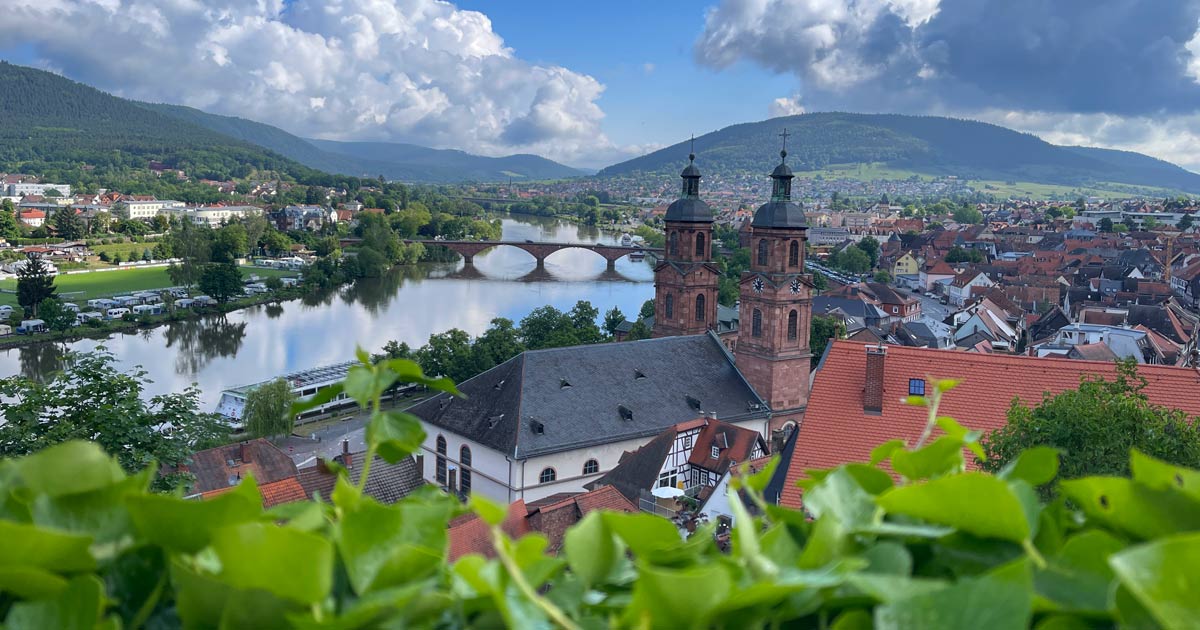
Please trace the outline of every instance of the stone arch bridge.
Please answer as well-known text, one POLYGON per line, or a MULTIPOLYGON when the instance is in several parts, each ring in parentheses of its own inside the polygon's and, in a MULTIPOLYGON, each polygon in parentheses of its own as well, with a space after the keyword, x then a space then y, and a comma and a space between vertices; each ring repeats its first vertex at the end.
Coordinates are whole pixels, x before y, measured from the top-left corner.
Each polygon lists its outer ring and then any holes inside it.
POLYGON ((484 251, 495 247, 506 246, 518 248, 534 257, 539 268, 544 267, 545 259, 552 254, 564 249, 582 249, 594 252, 606 259, 608 268, 612 269, 618 259, 634 253, 662 253, 662 248, 639 246, 628 246, 586 243, 560 243, 517 241, 466 241, 448 240, 436 241, 404 240, 405 243, 421 242, 426 245, 437 245, 445 247, 461 255, 467 263, 472 263, 474 256, 484 251))

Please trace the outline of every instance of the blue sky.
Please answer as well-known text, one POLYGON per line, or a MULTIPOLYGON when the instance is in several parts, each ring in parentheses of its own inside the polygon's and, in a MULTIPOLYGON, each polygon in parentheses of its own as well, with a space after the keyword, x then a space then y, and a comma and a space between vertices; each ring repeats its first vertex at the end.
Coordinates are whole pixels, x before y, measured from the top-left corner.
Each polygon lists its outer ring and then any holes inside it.
POLYGON ((298 135, 328 139, 398 141, 486 154, 535 153, 573 165, 599 167, 732 124, 809 111, 895 112, 973 118, 1036 134, 1049 141, 1138 151, 1200 170, 1200 0, 733 0, 605 2, 382 0, 207 0, 188 3, 129 0, 6 0, 0 58, 41 67, 125 97, 182 104, 273 124, 298 135))

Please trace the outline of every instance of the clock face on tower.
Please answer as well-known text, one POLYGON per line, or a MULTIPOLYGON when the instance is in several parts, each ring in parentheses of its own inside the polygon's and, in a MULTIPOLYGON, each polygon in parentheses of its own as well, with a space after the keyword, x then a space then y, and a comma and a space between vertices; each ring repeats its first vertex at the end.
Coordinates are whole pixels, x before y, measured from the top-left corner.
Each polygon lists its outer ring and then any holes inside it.
POLYGON ((794 278, 791 282, 790 288, 791 294, 797 294, 801 292, 801 286, 800 281, 798 278, 794 278))
POLYGON ((764 290, 764 283, 762 278, 756 278, 753 282, 752 286, 755 292, 760 293, 764 290))

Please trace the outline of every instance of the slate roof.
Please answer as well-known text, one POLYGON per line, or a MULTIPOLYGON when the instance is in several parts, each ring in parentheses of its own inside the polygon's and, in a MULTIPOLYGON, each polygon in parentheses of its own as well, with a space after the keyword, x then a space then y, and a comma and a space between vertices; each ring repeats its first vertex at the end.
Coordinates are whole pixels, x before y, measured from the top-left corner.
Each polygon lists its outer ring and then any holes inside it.
POLYGON ((414 406, 410 411, 428 423, 500 451, 514 460, 613 442, 656 435, 665 428, 710 411, 723 421, 734 422, 766 416, 766 405, 734 366, 733 358, 712 332, 702 335, 668 337, 636 341, 528 351, 459 385, 467 399, 438 395, 414 406))
POLYGON ((264 438, 253 440, 204 450, 193 454, 189 463, 182 468, 196 476, 196 481, 192 487, 194 492, 203 493, 231 486, 230 480, 243 478, 252 474, 260 486, 296 476, 296 468, 292 458, 264 438))
MULTIPOLYGON (((413 457, 405 458, 395 464, 389 464, 377 455, 373 460, 364 493, 383 504, 395 503, 423 485, 422 471, 413 457)), ((324 501, 329 501, 337 479, 336 475, 328 471, 326 467, 319 463, 312 466, 300 469, 298 473, 298 479, 308 497, 319 494, 324 501)), ((348 470, 351 482, 357 484, 361 477, 364 452, 351 454, 348 470)), ((336 460, 345 465, 341 455, 336 460)))
MULTIPOLYGON (((962 382, 944 398, 938 412, 954 418, 970 429, 990 431, 1006 424, 1006 413, 1014 396, 1026 405, 1038 404, 1046 391, 1053 394, 1078 387, 1081 377, 1095 374, 1111 380, 1117 367, 1113 363, 1015 355, 985 354, 893 346, 887 347, 884 371, 883 413, 867 414, 862 409, 866 357, 863 345, 841 340, 831 343, 816 375, 804 420, 799 429, 798 443, 786 465, 781 504, 790 507, 800 507, 800 490, 795 484, 807 469, 827 468, 850 462, 868 462, 871 449, 895 437, 914 445, 926 424, 926 408, 901 404, 911 378, 959 378, 962 382)), ((1200 414, 1200 375, 1195 370, 1157 365, 1138 365, 1138 374, 1148 381, 1144 391, 1152 403, 1180 409, 1193 418, 1200 414)))
POLYGON ((590 489, 597 489, 604 486, 614 487, 627 499, 636 505, 642 491, 652 488, 657 479, 677 434, 676 429, 672 428, 661 433, 652 440, 634 451, 623 453, 617 465, 598 479, 584 486, 590 489))
POLYGON ((807 223, 803 210, 798 203, 791 201, 774 200, 764 204, 756 210, 752 223, 752 227, 759 228, 807 228, 807 223))
POLYGON ((664 221, 683 222, 712 223, 714 219, 714 214, 708 204, 699 198, 688 197, 678 199, 669 205, 664 216, 664 221))

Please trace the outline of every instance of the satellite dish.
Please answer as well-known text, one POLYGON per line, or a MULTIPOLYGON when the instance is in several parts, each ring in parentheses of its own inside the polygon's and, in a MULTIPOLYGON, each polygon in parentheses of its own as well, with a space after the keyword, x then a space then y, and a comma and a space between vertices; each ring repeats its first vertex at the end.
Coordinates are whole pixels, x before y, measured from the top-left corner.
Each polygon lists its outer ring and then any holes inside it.
POLYGON ((651 492, 652 495, 658 498, 665 498, 667 499, 680 497, 684 495, 684 491, 679 488, 668 486, 654 488, 651 492))

